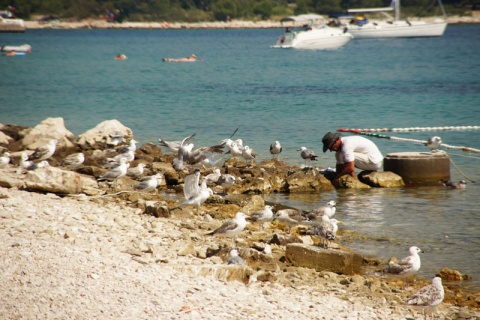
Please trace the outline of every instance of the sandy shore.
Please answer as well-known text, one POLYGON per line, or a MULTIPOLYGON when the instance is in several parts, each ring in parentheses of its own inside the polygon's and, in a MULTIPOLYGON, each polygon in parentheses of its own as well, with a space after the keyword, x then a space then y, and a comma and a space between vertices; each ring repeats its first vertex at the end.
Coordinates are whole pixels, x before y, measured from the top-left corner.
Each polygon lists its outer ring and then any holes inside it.
MULTIPOLYGON (((198 229, 209 217, 190 214, 185 217, 157 218, 147 215, 121 198, 86 196, 60 197, 54 194, 44 194, 0 187, 0 291, 0 319, 7 319, 224 319, 420 319, 423 311, 408 305, 406 301, 419 287, 403 289, 385 280, 361 275, 348 276, 302 268, 286 267, 280 263, 274 263, 266 273, 263 267, 226 266, 224 256, 201 257, 195 253, 222 240, 204 236, 205 230, 198 229), (250 280, 246 283, 229 279, 227 275, 233 272, 227 268, 240 268, 236 272, 251 272, 250 280)), ((480 315, 476 310, 458 307, 444 301, 436 310, 441 319, 472 319, 480 315)), ((1 174, 15 174, 16 169, 1 169, 1 174)), ((251 228, 242 234, 242 238, 252 236, 253 232, 251 228)), ((447 295, 451 296, 455 293, 447 288, 447 295)), ((274 252, 285 248, 274 246, 274 252)))
MULTIPOLYGON (((234 20, 230 22, 207 22, 189 23, 145 22, 133 22, 113 23, 102 20, 89 19, 76 22, 71 22, 56 20, 48 22, 30 21, 25 21, 27 29, 240 29, 251 28, 255 29, 268 28, 281 28, 282 24, 278 21, 246 21, 234 20)), ((475 24, 480 23, 480 15, 474 15, 472 16, 449 16, 448 19, 449 24, 475 24)), ((425 21, 433 20, 433 18, 426 18, 425 21)))

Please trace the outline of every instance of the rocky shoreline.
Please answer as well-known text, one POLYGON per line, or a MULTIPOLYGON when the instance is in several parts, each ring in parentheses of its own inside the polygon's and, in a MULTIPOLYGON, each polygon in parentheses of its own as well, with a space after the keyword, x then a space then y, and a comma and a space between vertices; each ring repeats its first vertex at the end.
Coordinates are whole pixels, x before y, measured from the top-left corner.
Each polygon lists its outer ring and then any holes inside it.
MULTIPOLYGON (((158 192, 141 192, 131 189, 137 181, 128 177, 120 178, 114 188, 94 179, 106 170, 95 164, 103 153, 101 145, 105 145, 105 136, 112 128, 105 127, 74 137, 63 126, 63 119, 49 118, 34 128, 0 125, 0 145, 12 153, 13 162, 0 169, 0 237, 3 245, 0 249, 0 287, 4 293, 0 299, 0 318, 15 318, 144 319, 148 318, 175 319, 368 319, 417 319, 424 312, 405 303, 417 289, 430 281, 417 277, 414 285, 405 289, 403 279, 352 272, 338 273, 299 266, 287 258, 286 252, 295 247, 318 248, 298 227, 291 237, 285 235, 286 227, 274 221, 267 230, 259 230, 258 225, 250 224, 236 241, 236 246, 248 265, 242 266, 226 264, 232 240, 205 236, 238 211, 252 212, 265 204, 260 194, 277 188, 270 175, 272 171, 279 177, 284 170, 291 177, 297 170, 317 183, 316 187, 332 184, 321 175, 307 174, 299 168, 274 162, 283 169, 275 171, 266 162, 247 169, 244 163, 228 162, 222 167, 243 180, 240 186, 233 187, 225 197, 214 196, 201 207, 202 213, 197 215, 195 208, 174 209, 181 197, 183 179, 188 173, 171 170, 172 155, 164 154, 159 146, 145 144, 136 150, 134 164, 143 162, 152 164, 145 174, 161 173, 165 176, 158 192), (50 161, 51 167, 25 171, 18 169, 18 155, 38 145, 40 137, 59 139, 58 150, 50 161), (85 165, 74 171, 56 166, 61 159, 73 151, 81 151, 88 155, 85 165), (266 243, 272 247, 272 253, 265 251, 266 243), (58 178, 63 183, 53 183, 58 178)), ((445 299, 435 312, 443 319, 479 319, 480 294, 464 292, 454 283, 445 285, 445 299)), ((340 229, 337 245, 331 249, 321 249, 323 255, 349 250, 341 246, 342 233, 340 229)), ((381 269, 385 262, 363 259, 363 268, 381 269)), ((116 122, 108 122, 124 133, 127 140, 132 138, 132 131, 116 122)))
MULTIPOLYGON (((278 21, 273 21, 269 20, 263 21, 250 21, 234 20, 227 22, 203 22, 191 23, 177 22, 173 23, 165 22, 133 22, 113 23, 98 19, 87 19, 80 21, 72 21, 54 20, 46 22, 40 21, 25 21, 26 28, 29 29, 166 29, 164 30, 173 29, 258 29, 281 28, 284 26, 278 21)), ((480 23, 480 15, 472 15, 470 16, 448 16, 448 24, 476 24, 480 23)), ((435 18, 427 18, 423 20, 430 21, 435 18)))

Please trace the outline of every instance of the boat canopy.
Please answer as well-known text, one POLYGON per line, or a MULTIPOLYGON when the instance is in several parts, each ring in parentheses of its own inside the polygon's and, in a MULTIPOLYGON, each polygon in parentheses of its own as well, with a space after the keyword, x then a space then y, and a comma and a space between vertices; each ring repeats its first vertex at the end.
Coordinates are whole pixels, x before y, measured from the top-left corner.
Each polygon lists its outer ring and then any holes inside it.
POLYGON ((280 22, 293 21, 299 22, 302 21, 323 20, 323 16, 322 15, 314 14, 302 14, 304 15, 293 16, 289 16, 281 19, 280 22))

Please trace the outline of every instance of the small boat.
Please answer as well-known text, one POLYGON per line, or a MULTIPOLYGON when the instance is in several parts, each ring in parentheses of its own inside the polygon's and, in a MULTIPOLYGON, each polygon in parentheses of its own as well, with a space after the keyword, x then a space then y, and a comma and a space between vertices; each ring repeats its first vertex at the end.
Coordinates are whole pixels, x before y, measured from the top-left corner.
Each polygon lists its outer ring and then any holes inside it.
POLYGON ((370 21, 366 16, 350 16, 351 20, 347 25, 349 32, 357 39, 388 38, 428 37, 439 37, 443 35, 447 26, 446 15, 442 2, 438 0, 439 6, 443 14, 443 18, 435 18, 433 22, 428 22, 420 20, 413 21, 408 19, 400 20, 400 0, 392 0, 391 7, 365 9, 367 8, 348 9, 348 13, 380 13, 387 17, 388 21, 370 21), (395 15, 394 18, 386 12, 394 11, 395 15))
POLYGON ((31 46, 27 44, 21 44, 23 45, 14 46, 8 45, 2 46, 0 47, 0 51, 8 52, 12 51, 19 52, 30 53, 31 51, 31 46))
POLYGON ((271 48, 284 48, 307 49, 315 49, 319 50, 332 49, 336 49, 343 46, 350 41, 353 37, 346 28, 342 28, 337 26, 332 26, 324 24, 318 25, 317 21, 323 21, 323 16, 314 14, 304 14, 306 15, 292 16, 287 17, 280 20, 282 23, 287 21, 297 23, 299 22, 306 23, 300 28, 296 26, 287 27, 284 33, 271 48))
POLYGON ((13 32, 22 33, 26 31, 25 21, 21 19, 13 18, 13 15, 10 11, 6 10, 0 10, 0 32, 8 32, 15 33, 13 32))

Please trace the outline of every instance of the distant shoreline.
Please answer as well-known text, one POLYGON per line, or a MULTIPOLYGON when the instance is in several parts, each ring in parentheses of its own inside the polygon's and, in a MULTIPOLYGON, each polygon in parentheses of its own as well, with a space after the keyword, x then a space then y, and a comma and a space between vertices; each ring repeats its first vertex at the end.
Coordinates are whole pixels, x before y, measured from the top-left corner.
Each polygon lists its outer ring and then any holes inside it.
MULTIPOLYGON (((48 22, 34 21, 24 21, 27 29, 162 29, 166 30, 171 29, 260 29, 281 28, 284 26, 278 21, 247 21, 235 20, 228 22, 205 22, 191 23, 177 22, 173 23, 163 22, 132 22, 114 23, 101 20, 88 19, 76 22, 70 22, 58 20, 53 20, 48 22)), ((454 16, 448 17, 448 24, 480 24, 480 14, 473 16, 454 16)), ((435 18, 424 18, 425 21, 433 20, 435 18)))

